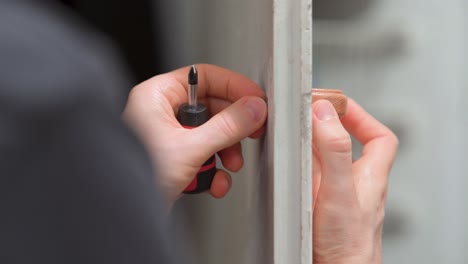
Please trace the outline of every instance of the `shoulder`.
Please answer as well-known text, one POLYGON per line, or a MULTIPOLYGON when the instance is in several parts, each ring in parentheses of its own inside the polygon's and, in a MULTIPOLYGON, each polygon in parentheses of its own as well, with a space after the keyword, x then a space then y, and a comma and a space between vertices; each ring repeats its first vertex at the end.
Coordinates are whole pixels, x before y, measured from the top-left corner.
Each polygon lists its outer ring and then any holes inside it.
POLYGON ((8 105, 11 111, 18 107, 23 111, 57 111, 64 107, 85 102, 90 103, 97 103, 107 107, 118 109, 123 103, 125 96, 123 86, 129 85, 126 73, 122 67, 116 51, 110 43, 96 32, 89 29, 77 19, 68 11, 52 5, 37 4, 39 1, 0 1, 0 100, 3 105, 8 105))

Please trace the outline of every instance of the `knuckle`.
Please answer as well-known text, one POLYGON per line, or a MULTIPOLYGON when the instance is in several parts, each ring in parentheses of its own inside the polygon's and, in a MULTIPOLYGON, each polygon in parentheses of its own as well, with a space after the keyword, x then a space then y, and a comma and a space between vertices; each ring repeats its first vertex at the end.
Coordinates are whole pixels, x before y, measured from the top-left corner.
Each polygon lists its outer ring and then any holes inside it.
POLYGON ((220 114, 218 119, 217 126, 218 130, 222 133, 228 137, 234 137, 238 134, 239 128, 239 127, 233 119, 229 116, 225 114, 220 114))
POLYGON ((139 84, 131 89, 128 95, 127 100, 127 104, 131 104, 132 103, 136 105, 141 105, 141 102, 143 102, 147 101, 149 92, 148 88, 141 84, 139 84))
POLYGON ((391 146, 394 146, 396 149, 399 145, 399 140, 395 133, 389 129, 388 130, 386 134, 387 143, 391 146))
POLYGON ((132 101, 136 99, 138 97, 139 93, 139 88, 138 86, 133 88, 129 92, 127 101, 132 101))
POLYGON ((352 144, 350 136, 346 133, 338 133, 340 134, 330 135, 328 138, 326 144, 329 149, 334 152, 341 153, 350 153, 352 150, 352 144))
POLYGON ((392 144, 393 145, 398 148, 398 147, 400 143, 398 137, 392 132, 390 137, 390 141, 392 144))

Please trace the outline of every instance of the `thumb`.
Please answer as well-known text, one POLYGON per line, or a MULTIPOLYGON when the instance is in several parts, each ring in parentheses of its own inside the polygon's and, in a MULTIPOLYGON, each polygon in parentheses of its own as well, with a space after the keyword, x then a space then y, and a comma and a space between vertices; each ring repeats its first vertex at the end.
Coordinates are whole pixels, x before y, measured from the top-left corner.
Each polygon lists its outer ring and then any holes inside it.
POLYGON ((322 171, 322 175, 320 189, 324 188, 336 194, 336 198, 355 193, 354 184, 354 180, 352 174, 352 152, 351 139, 349 135, 342 125, 332 104, 328 101, 324 100, 320 100, 313 104, 313 140, 316 148, 322 171))
POLYGON ((227 148, 239 142, 253 133, 263 126, 266 119, 267 111, 267 107, 265 101, 261 98, 252 96, 248 96, 240 99, 225 109, 214 116, 202 126, 198 127, 192 131, 193 138, 198 140, 199 146, 199 154, 205 158, 209 157, 220 150, 227 148))

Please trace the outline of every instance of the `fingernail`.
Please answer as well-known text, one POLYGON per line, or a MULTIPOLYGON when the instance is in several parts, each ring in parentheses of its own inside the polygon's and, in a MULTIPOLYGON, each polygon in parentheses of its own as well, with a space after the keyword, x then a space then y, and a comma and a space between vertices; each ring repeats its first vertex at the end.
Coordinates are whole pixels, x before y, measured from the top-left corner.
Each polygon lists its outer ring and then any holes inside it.
POLYGON ((334 118, 338 118, 336 111, 333 106, 329 101, 324 100, 317 103, 315 110, 316 115, 318 119, 324 121, 334 118))
POLYGON ((251 115, 255 122, 256 121, 260 121, 262 118, 264 114, 265 109, 264 104, 261 100, 262 99, 249 98, 244 104, 247 110, 251 115))

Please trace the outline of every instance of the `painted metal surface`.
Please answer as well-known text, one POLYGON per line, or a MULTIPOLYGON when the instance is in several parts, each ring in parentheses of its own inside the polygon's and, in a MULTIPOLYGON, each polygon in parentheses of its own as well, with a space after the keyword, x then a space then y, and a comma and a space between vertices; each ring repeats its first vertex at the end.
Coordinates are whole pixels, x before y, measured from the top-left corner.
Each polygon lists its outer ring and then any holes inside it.
POLYGON ((210 0, 188 1, 163 1, 154 5, 165 36, 160 40, 165 42, 168 56, 164 60, 173 68, 200 62, 216 64, 239 72, 251 78, 264 88, 268 96, 269 114, 266 137, 261 140, 247 140, 243 141, 244 167, 240 172, 233 174, 233 187, 227 197, 221 200, 215 200, 204 195, 184 197, 174 214, 183 216, 188 229, 183 232, 190 234, 193 255, 202 263, 246 264, 297 263, 311 263, 311 122, 310 111, 311 67, 311 0, 259 0, 255 1, 245 0, 228 1, 210 0))
POLYGON ((274 263, 312 263, 312 216, 311 171, 312 167, 311 156, 311 90, 312 30, 311 25, 312 13, 312 1, 303 0, 299 1, 277 0, 274 3, 274 37, 273 41, 274 73, 273 89, 269 93, 269 98, 273 100, 270 106, 272 133, 270 144, 274 146, 273 154, 271 158, 273 162, 274 192, 274 263))

